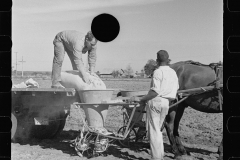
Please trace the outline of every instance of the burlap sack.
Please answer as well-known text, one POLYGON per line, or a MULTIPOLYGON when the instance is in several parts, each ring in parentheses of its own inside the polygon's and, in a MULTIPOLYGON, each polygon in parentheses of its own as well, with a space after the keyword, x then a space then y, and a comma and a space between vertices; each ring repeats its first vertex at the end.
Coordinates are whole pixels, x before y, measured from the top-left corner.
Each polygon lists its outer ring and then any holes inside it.
POLYGON ((90 90, 99 89, 103 90, 106 89, 106 86, 102 80, 97 76, 93 76, 88 73, 85 73, 89 75, 90 81, 91 83, 89 84, 85 83, 82 78, 82 77, 79 76, 79 72, 75 70, 70 70, 72 71, 61 72, 61 81, 60 83, 66 88, 75 88, 77 91, 82 90, 90 90))

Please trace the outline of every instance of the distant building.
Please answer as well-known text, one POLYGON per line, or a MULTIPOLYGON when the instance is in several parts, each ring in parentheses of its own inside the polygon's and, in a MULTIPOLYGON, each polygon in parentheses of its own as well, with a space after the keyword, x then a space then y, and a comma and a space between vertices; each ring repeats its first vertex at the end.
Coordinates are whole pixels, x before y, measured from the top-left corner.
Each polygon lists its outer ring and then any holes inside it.
POLYGON ((110 74, 100 74, 100 78, 113 78, 113 76, 110 72, 110 74))
POLYGON ((144 72, 136 72, 134 75, 134 77, 139 78, 146 78, 147 77, 144 72))

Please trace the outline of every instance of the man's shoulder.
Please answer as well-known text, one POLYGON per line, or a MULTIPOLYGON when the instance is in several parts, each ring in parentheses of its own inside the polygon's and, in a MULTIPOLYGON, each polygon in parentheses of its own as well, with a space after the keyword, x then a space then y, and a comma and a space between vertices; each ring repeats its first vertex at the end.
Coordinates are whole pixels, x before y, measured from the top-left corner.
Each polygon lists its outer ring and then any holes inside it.
POLYGON ((161 72, 161 73, 165 71, 169 71, 169 68, 171 67, 167 66, 160 66, 154 70, 154 73, 157 73, 161 72))
POLYGON ((159 67, 155 69, 153 73, 156 73, 161 72, 162 68, 161 70, 160 67, 159 67))
POLYGON ((161 71, 165 71, 168 70, 166 71, 173 70, 173 69, 168 66, 160 66, 155 70, 161 71))
POLYGON ((168 67, 168 71, 169 70, 173 72, 177 72, 175 70, 170 67, 168 67))
POLYGON ((169 67, 169 71, 173 77, 177 78, 178 80, 177 72, 173 69, 169 67))
POLYGON ((159 67, 160 71, 161 69, 163 73, 164 72, 168 74, 172 74, 177 75, 175 70, 170 67, 171 66, 166 66, 162 67, 159 67))
POLYGON ((83 39, 85 36, 83 33, 75 30, 65 30, 61 32, 62 39, 64 39, 71 42, 72 41, 76 41, 76 39, 83 39))

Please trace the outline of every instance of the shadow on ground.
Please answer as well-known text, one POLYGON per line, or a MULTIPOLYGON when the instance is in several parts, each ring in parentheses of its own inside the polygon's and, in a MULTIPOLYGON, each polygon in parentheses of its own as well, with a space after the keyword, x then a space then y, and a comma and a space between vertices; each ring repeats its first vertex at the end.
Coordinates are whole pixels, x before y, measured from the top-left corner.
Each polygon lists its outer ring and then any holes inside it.
MULTIPOLYGON (((33 139, 26 141, 18 141, 17 143, 21 144, 22 145, 27 145, 27 144, 32 146, 37 145, 44 149, 48 148, 52 148, 57 150, 61 150, 64 153, 68 154, 72 156, 77 156, 76 152, 74 148, 70 147, 70 141, 76 138, 79 133, 78 131, 74 130, 69 130, 67 131, 62 131, 58 136, 53 139, 45 139, 43 140, 33 139)), ((118 158, 127 159, 131 160, 133 159, 146 160, 149 159, 144 157, 149 157, 150 151, 150 146, 148 143, 140 142, 132 144, 130 148, 126 148, 122 147, 118 144, 118 141, 115 141, 113 145, 109 146, 108 150, 101 156, 106 156, 111 155, 118 158), (134 155, 138 155, 140 154, 133 154, 136 153, 141 153, 140 155, 145 155, 139 157, 134 155)), ((215 153, 208 150, 202 149, 185 147, 187 151, 206 155, 211 155, 209 154, 215 153)), ((164 143, 164 150, 165 148, 166 157, 173 159, 173 157, 172 150, 170 145, 166 143, 164 143)))

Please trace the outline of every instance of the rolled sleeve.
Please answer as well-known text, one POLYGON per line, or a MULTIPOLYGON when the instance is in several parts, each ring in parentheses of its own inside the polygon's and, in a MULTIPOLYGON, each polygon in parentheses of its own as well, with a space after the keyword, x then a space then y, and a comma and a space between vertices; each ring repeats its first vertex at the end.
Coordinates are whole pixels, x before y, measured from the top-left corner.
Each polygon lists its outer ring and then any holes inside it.
POLYGON ((154 91, 155 91, 159 96, 161 91, 160 90, 161 85, 160 87, 162 76, 161 72, 154 72, 152 79, 151 86, 151 88, 150 89, 154 91))
POLYGON ((88 52, 88 62, 90 67, 95 67, 96 63, 97 55, 96 56, 97 43, 96 45, 91 47, 93 48, 89 51, 88 52))

